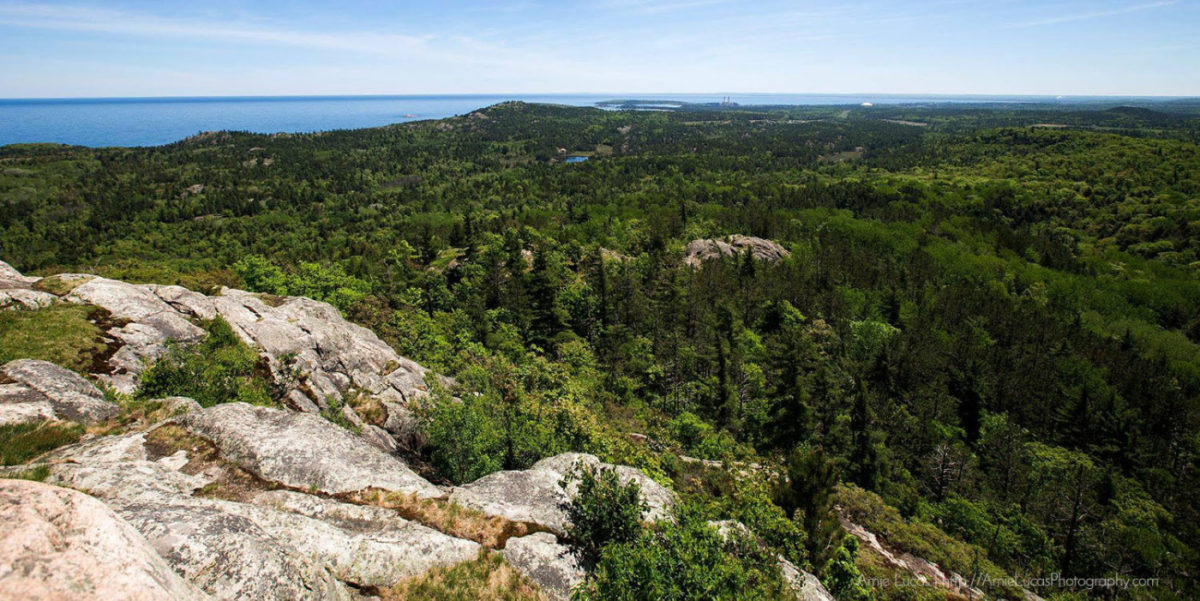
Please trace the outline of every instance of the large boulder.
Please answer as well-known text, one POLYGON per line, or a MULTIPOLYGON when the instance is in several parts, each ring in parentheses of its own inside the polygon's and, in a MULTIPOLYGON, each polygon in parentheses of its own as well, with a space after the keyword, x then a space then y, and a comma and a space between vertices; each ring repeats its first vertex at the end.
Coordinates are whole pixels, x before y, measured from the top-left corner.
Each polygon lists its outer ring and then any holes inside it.
POLYGON ((450 500, 463 506, 513 521, 538 525, 560 535, 565 535, 568 523, 563 505, 569 502, 575 492, 576 484, 572 480, 565 488, 562 483, 566 476, 579 468, 615 470, 622 482, 636 482, 639 486, 642 499, 649 507, 644 519, 657 520, 666 517, 674 503, 674 494, 635 468, 602 463, 595 456, 578 453, 566 453, 539 461, 527 470, 514 470, 497 472, 453 490, 450 500))
POLYGON ((4 261, 0 261, 0 289, 23 288, 27 288, 33 284, 40 280, 40 278, 23 276, 20 272, 4 261))
POLYGON ((348 493, 372 488, 411 494, 423 498, 444 497, 443 491, 420 477, 399 459, 349 431, 319 416, 248 405, 243 403, 229 403, 178 417, 179 424, 188 431, 211 442, 223 457, 262 479, 294 489, 331 494, 348 493))
POLYGON ((585 572, 571 552, 569 548, 559 542, 553 534, 542 532, 518 538, 509 538, 502 553, 508 562, 538 585, 546 596, 555 601, 565 601, 571 598, 571 590, 585 578, 585 572))
POLYGON ((433 568, 475 559, 481 547, 475 542, 459 539, 405 519, 391 509, 345 503, 297 491, 272 489, 268 483, 253 482, 257 489, 239 492, 237 501, 206 496, 205 491, 222 491, 230 471, 239 469, 204 454, 206 446, 184 445, 205 455, 194 465, 187 449, 172 452, 161 447, 163 436, 151 435, 157 446, 149 447, 144 433, 131 433, 72 445, 48 456, 49 481, 87 491, 101 499, 137 529, 177 571, 218 599, 343 599, 349 593, 343 582, 358 587, 385 587, 433 568))
POLYGON ((833 596, 814 575, 799 568, 781 556, 778 560, 781 575, 785 583, 794 594, 799 601, 836 601, 833 596))
POLYGON ((791 253, 776 242, 756 237, 735 234, 722 238, 700 239, 694 240, 686 246, 683 260, 686 265, 693 267, 698 267, 705 261, 749 253, 752 258, 759 260, 773 262, 789 256, 791 253))
POLYGON ((102 391, 75 372, 45 361, 30 359, 9 361, 0 368, 0 423, 12 423, 44 419, 52 417, 87 424, 97 423, 115 416, 120 410, 118 406, 106 400, 102 391))
POLYGON ((182 498, 173 499, 161 498, 149 503, 114 503, 117 512, 134 526, 171 565, 179 573, 218 599, 227 600, 252 599, 341 599, 347 597, 345 590, 327 571, 307 561, 251 520, 203 502, 195 502, 182 498))
MULTIPOLYGON (((0 309, 19 309, 34 310, 51 306, 59 300, 57 296, 49 293, 36 290, 19 288, 0 289, 0 309)), ((0 281, 0 286, 4 285, 0 281)))
POLYGON ((101 502, 82 493, 46 484, 21 480, 0 480, 0 519, 5 525, 0 535, 0 598, 53 601, 105 601, 117 599, 132 601, 201 601, 209 597, 174 572, 137 531, 101 502))
POLYGON ((436 567, 452 565, 477 558, 481 547, 473 541, 456 538, 400 517, 395 511, 378 507, 355 505, 291 491, 277 490, 260 493, 251 503, 263 506, 243 509, 253 521, 315 562, 330 566, 337 579, 362 587, 386 587, 406 578, 416 576, 436 567))

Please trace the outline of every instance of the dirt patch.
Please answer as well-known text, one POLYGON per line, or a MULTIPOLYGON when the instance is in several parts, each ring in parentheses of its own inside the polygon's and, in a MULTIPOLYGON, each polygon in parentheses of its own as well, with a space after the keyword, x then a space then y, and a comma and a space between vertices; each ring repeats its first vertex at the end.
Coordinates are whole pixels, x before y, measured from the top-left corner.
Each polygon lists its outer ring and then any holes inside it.
POLYGON ((203 475, 214 478, 211 482, 196 492, 195 496, 243 502, 248 502, 259 492, 279 488, 273 484, 265 481, 221 458, 215 446, 207 440, 196 436, 173 424, 169 424, 154 429, 146 435, 145 449, 150 460, 156 460, 173 455, 181 450, 186 451, 188 461, 179 471, 189 475, 203 475))

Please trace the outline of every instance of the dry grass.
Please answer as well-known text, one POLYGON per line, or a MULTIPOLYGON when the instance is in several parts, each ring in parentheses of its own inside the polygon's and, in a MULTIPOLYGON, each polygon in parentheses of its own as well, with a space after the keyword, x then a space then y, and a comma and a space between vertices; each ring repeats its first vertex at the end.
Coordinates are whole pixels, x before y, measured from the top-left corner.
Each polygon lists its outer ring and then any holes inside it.
POLYGON ((474 541, 489 549, 502 549, 509 538, 525 536, 545 529, 532 524, 511 521, 501 517, 487 515, 441 499, 418 499, 416 495, 370 489, 350 495, 349 500, 356 503, 372 505, 395 510, 403 517, 455 537, 474 541))
POLYGON ((386 420, 386 411, 379 399, 374 397, 363 394, 350 395, 347 399, 347 403, 355 413, 367 423, 378 426, 382 426, 386 420))
POLYGON ((380 591, 381 600, 388 601, 542 601, 546 599, 537 586, 515 570, 499 553, 483 551, 478 559, 452 566, 433 569, 420 576, 403 581, 392 587, 380 591))

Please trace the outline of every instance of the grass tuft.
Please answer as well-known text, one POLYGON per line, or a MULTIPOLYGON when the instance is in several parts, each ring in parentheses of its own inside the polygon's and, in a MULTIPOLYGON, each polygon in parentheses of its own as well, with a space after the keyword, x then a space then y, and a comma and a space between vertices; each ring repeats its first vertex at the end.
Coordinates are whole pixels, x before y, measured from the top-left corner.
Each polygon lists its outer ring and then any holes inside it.
POLYGON ((44 360, 81 373, 89 372, 97 358, 105 354, 107 347, 103 340, 103 330, 92 321, 97 308, 84 305, 64 305, 60 304, 36 310, 16 310, 0 311, 0 364, 17 359, 35 359, 44 360))
POLYGON ((47 422, 0 425, 0 464, 7 466, 21 464, 49 451, 78 441, 84 432, 84 427, 74 423, 57 421, 45 421, 47 422))

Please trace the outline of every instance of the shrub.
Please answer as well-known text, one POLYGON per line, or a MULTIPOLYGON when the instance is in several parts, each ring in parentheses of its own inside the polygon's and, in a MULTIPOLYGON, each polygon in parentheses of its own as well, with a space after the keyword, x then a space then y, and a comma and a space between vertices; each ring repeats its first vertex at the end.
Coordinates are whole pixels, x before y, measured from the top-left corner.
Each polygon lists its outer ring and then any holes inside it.
POLYGON ((426 431, 432 450, 430 456, 432 462, 442 475, 457 484, 469 482, 500 469, 499 446, 499 434, 476 398, 460 402, 447 398, 442 398, 435 401, 427 417, 426 431))
POLYGON ((368 295, 371 287, 366 281, 347 274, 339 264, 325 266, 315 263, 300 263, 293 272, 287 273, 270 261, 260 256, 252 255, 241 259, 233 268, 250 290, 281 296, 303 296, 332 304, 344 312, 368 295))
POLYGON ((675 523, 661 522, 631 541, 611 544, 604 548, 599 561, 585 583, 575 590, 574 597, 577 601, 622 600, 666 601, 700 599, 778 599, 793 598, 781 582, 775 558, 754 545, 737 545, 739 552, 729 552, 731 546, 698 513, 686 508, 677 512, 675 523))
POLYGON ((274 405, 270 392, 271 387, 264 370, 258 368, 259 358, 256 352, 243 344, 226 321, 218 317, 203 324, 209 335, 201 342, 190 345, 176 345, 143 374, 139 396, 143 398, 158 398, 168 396, 186 396, 194 399, 203 407, 229 402, 239 401, 257 405, 274 405))
POLYGON ((719 460, 728 454, 732 453, 736 444, 733 439, 723 432, 715 432, 713 427, 691 412, 683 412, 673 419, 668 425, 669 432, 680 444, 687 453, 702 459, 719 460))
POLYGON ((563 483, 564 487, 577 482, 577 490, 573 497, 564 507, 570 524, 567 533, 571 550, 585 567, 593 566, 599 559, 604 548, 611 544, 627 543, 637 539, 642 529, 640 518, 647 508, 641 499, 639 486, 633 481, 623 484, 614 470, 582 468, 568 475, 563 483))

